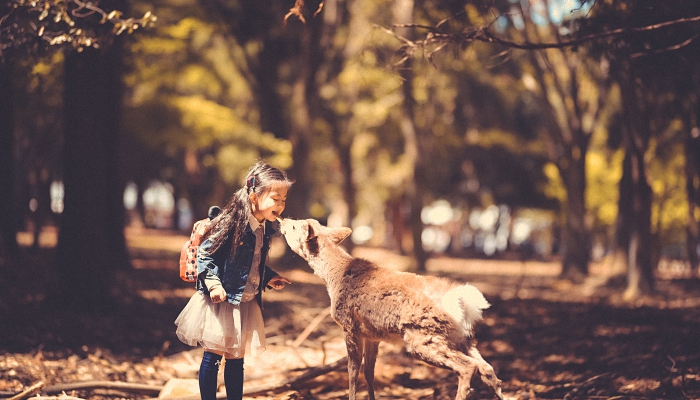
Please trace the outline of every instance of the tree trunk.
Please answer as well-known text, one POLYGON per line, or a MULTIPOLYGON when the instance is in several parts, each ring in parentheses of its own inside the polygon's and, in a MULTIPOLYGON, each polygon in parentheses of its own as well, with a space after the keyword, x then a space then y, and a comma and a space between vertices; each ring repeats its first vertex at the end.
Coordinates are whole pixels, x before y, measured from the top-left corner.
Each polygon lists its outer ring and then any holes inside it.
POLYGON ((618 185, 619 189, 618 208, 618 212, 615 223, 614 250, 614 257, 611 271, 612 275, 619 275, 626 274, 628 270, 628 258, 632 224, 633 218, 633 196, 632 167, 631 158, 628 151, 623 159, 622 168, 622 175, 618 185))
POLYGON ((625 125, 622 130, 625 135, 625 143, 631 176, 631 210, 629 223, 628 268, 627 287, 623 295, 625 299, 630 301, 653 290, 654 284, 653 270, 656 263, 653 250, 653 238, 651 232, 651 218, 652 192, 648 179, 647 168, 644 157, 648 147, 650 133, 643 117, 644 110, 637 100, 642 97, 638 92, 632 71, 628 69, 627 78, 622 80, 621 87, 625 125))
POLYGON ((647 181, 646 170, 644 163, 643 155, 632 153, 632 175, 634 188, 633 197, 633 213, 634 217, 631 229, 628 251, 628 285, 624 295, 625 299, 632 300, 643 294, 649 293, 654 287, 653 269, 656 264, 653 252, 653 238, 650 230, 651 222, 652 190, 647 181))
POLYGON ((32 246, 34 250, 38 249, 40 244, 40 236, 43 228, 46 224, 51 222, 53 214, 51 208, 51 192, 50 194, 51 179, 47 166, 37 166, 36 175, 36 180, 34 184, 36 189, 34 196, 37 201, 37 207, 30 217, 33 219, 34 231, 34 238, 32 246))
POLYGON ((428 256, 423 247, 422 238, 422 234, 424 227, 421 218, 421 213, 424 205, 423 198, 423 193, 422 186, 418 184, 414 181, 414 185, 407 190, 409 196, 410 206, 410 222, 413 246, 413 257, 415 261, 415 268, 417 272, 425 272, 428 256))
POLYGON ((289 172, 296 181, 290 192, 288 202, 290 215, 296 218, 304 218, 308 217, 313 198, 312 194, 313 188, 310 172, 311 135, 313 128, 311 122, 311 112, 309 106, 309 96, 313 96, 317 92, 315 84, 316 61, 313 56, 317 55, 319 25, 320 21, 315 18, 307 21, 307 28, 302 31, 301 41, 301 60, 302 64, 299 69, 299 73, 292 87, 292 92, 289 109, 291 112, 289 130, 289 139, 292 144, 292 154, 293 164, 289 172))
MULTIPOLYGON (((562 277, 580 284, 588 274, 588 264, 590 260, 591 236, 586 220, 586 206, 585 202, 586 184, 586 156, 592 132, 584 130, 581 122, 586 116, 597 118, 595 113, 584 114, 585 106, 580 105, 577 71, 581 66, 579 59, 567 61, 568 79, 563 79, 551 71, 552 61, 546 51, 530 53, 531 63, 537 81, 542 91, 540 95, 545 110, 543 124, 546 128, 550 160, 557 165, 567 193, 567 198, 564 211, 565 223, 561 233, 562 253, 562 277), (550 93, 560 97, 564 103, 574 104, 573 109, 565 112, 566 123, 560 122, 559 113, 551 98, 550 93)), ((529 30, 537 32, 535 25, 528 17, 529 30)), ((573 57, 564 50, 559 50, 565 59, 573 57)), ((530 36, 525 29, 525 37, 530 36)), ((541 36, 536 35, 540 41, 541 36)), ((599 98, 599 104, 603 101, 599 98)))
MULTIPOLYGON (((413 255, 416 272, 426 272, 427 255, 423 248, 422 237, 423 225, 421 219, 421 213, 423 206, 423 195, 419 181, 421 173, 421 161, 419 139, 415 124, 415 101, 413 97, 413 59, 409 58, 401 65, 400 72, 403 83, 402 88, 404 97, 402 106, 403 114, 400 128, 404 139, 404 154, 412 165, 413 171, 405 185, 405 191, 410 207, 410 223, 413 246, 413 255)), ((393 6, 394 18, 397 24, 411 24, 413 20, 414 0, 396 0, 393 6)), ((412 31, 405 29, 398 29, 396 34, 410 39, 412 31)))
MULTIPOLYGON (((354 165, 351 152, 353 141, 353 137, 348 128, 349 121, 352 117, 352 112, 340 117, 316 91, 310 99, 314 117, 327 121, 332 126, 331 140, 338 157, 340 173, 344 176, 342 186, 343 198, 347 211, 345 225, 351 227, 357 215, 357 187, 353 177, 354 165)), ((343 23, 343 19, 347 12, 346 7, 352 7, 337 0, 325 1, 322 27, 318 49, 327 54, 331 54, 332 58, 326 58, 324 71, 325 83, 334 84, 343 70, 346 60, 357 57, 362 48, 346 45, 342 51, 334 50, 333 46, 339 26, 343 23)), ((351 88, 346 98, 349 104, 355 104, 358 99, 358 87, 351 88)), ((348 252, 352 252, 354 245, 351 239, 342 243, 348 252)), ((324 58, 319 56, 317 60, 316 71, 320 68, 324 58)), ((350 24, 347 36, 352 37, 355 33, 352 28, 353 24, 350 24)))
POLYGON ((85 49, 81 52, 67 55, 65 66, 65 90, 64 97, 65 121, 64 178, 65 195, 56 258, 56 270, 59 275, 57 290, 54 294, 61 303, 80 308, 98 308, 109 303, 110 276, 115 269, 129 266, 129 259, 124 236, 124 210, 122 199, 124 186, 117 172, 117 143, 122 95, 119 47, 115 44, 107 50, 85 49))
POLYGON ((18 247, 16 239, 17 227, 16 217, 17 213, 14 203, 14 120, 12 96, 11 66, 1 61, 0 62, 0 105, 0 189, 0 236, 0 258, 6 256, 13 258, 18 255, 18 247))
POLYGON ((686 186, 688 202, 688 224, 686 232, 687 236, 686 241, 686 248, 688 259, 692 269, 700 276, 700 262, 698 252, 700 249, 700 223, 696 215, 700 210, 700 127, 694 126, 693 128, 687 127, 687 135, 685 148, 686 152, 686 186))
POLYGON ((566 220, 562 235, 564 250, 562 265, 562 277, 580 284, 588 274, 588 265, 590 258, 590 235, 586 220, 585 192, 586 188, 586 179, 585 160, 582 155, 587 153, 584 149, 579 149, 569 159, 565 168, 561 168, 563 180, 567 190, 566 215, 566 220))
POLYGON ((616 234, 616 250, 625 253, 624 262, 627 273, 627 287, 622 297, 631 301, 637 298, 642 294, 650 291, 653 286, 653 276, 652 237, 650 230, 651 220, 651 188, 647 185, 641 185, 637 177, 641 173, 638 167, 639 161, 632 152, 628 149, 623 162, 623 172, 619 185, 620 198, 618 204, 618 218, 616 234))
POLYGON ((389 199, 387 206, 388 216, 391 226, 391 238, 389 247, 403 255, 407 254, 404 244, 404 236, 406 232, 405 225, 405 221, 406 219, 403 211, 405 202, 403 196, 396 196, 389 199))
POLYGON ((290 99, 282 98, 278 91, 279 79, 277 75, 281 63, 285 61, 281 56, 285 51, 278 47, 285 45, 279 40, 266 40, 254 71, 255 76, 256 98, 261 114, 261 126, 263 130, 272 132, 276 137, 288 138, 292 145, 292 165, 287 171, 290 177, 296 181, 289 193, 285 214, 295 218, 308 218, 312 197, 312 186, 309 170, 312 130, 308 98, 309 93, 315 93, 315 70, 312 64, 317 61, 311 58, 315 53, 314 48, 318 43, 318 18, 307 20, 307 26, 300 31, 299 44, 301 48, 299 57, 301 61, 295 81, 291 83, 292 91, 290 99))
MULTIPOLYGON (((351 151, 351 147, 352 143, 345 143, 340 140, 341 132, 334 132, 333 137, 333 142, 339 157, 339 162, 344 181, 342 186, 344 199, 347 206, 347 210, 348 226, 353 226, 351 225, 357 214, 356 186, 353 177, 353 165, 351 151)), ((354 245, 350 239, 343 245, 350 253, 354 247, 354 245)))
MULTIPOLYGON (((183 155, 183 161, 185 173, 184 181, 186 182, 186 186, 189 193, 188 197, 193 214, 193 220, 196 221, 207 217, 209 207, 215 205, 223 207, 232 193, 223 194, 224 204, 211 204, 211 193, 214 191, 208 175, 209 171, 203 165, 201 161, 202 157, 197 151, 188 149, 183 155)), ((191 226, 183 231, 189 234, 191 231, 191 226)), ((144 186, 143 190, 145 191, 148 184, 144 182, 144 186)), ((145 208, 142 213, 145 217, 145 208)))

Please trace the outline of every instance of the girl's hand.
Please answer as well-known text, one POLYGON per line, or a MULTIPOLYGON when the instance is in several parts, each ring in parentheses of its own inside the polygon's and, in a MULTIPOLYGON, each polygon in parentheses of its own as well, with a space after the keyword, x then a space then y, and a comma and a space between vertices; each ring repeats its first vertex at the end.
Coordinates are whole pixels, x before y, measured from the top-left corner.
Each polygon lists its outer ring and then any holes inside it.
POLYGON ((210 296, 211 300, 215 303, 219 303, 225 301, 226 299, 226 292, 223 288, 222 286, 216 286, 215 288, 210 291, 210 296))
POLYGON ((273 277, 267 284, 276 290, 280 290, 284 288, 285 284, 289 284, 293 283, 287 278, 282 276, 277 276, 273 277))

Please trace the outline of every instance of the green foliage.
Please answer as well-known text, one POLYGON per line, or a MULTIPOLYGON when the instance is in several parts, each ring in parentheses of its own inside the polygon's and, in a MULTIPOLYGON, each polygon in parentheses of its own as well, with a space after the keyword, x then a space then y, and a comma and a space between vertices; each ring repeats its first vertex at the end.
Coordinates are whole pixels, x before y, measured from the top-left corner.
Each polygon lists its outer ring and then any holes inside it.
POLYGON ((617 214, 618 202, 618 184, 622 175, 622 163, 625 153, 621 150, 611 152, 604 150, 590 151, 587 158, 587 184, 586 201, 587 207, 595 218, 594 223, 596 228, 608 228, 614 225, 617 214))
POLYGON ((594 128, 586 161, 587 182, 586 197, 586 205, 593 220, 593 231, 611 232, 617 216, 619 195, 618 184, 622 176, 622 164, 625 154, 623 149, 609 146, 610 140, 609 136, 616 134, 611 130, 616 129, 614 122, 619 115, 620 100, 618 87, 614 86, 609 90, 607 106, 602 112, 600 123, 594 128))
MULTIPOLYGON (((220 30, 218 25, 206 21, 196 12, 179 20, 176 16, 197 4, 193 2, 184 2, 179 6, 168 7, 164 14, 175 19, 171 24, 165 24, 133 41, 131 73, 126 77, 130 87, 127 103, 130 107, 124 119, 128 132, 153 151, 166 149, 170 161, 152 173, 157 177, 174 179, 174 184, 191 197, 212 195, 215 182, 223 183, 227 187, 226 196, 239 185, 248 167, 261 158, 280 168, 288 168, 291 164, 291 145, 288 140, 279 139, 259 127, 259 111, 255 109, 250 83, 244 75, 241 63, 243 50, 234 38, 228 36, 220 30), (193 180, 203 176, 208 176, 203 193, 191 191, 193 180)), ((210 198, 209 202, 219 204, 226 200, 210 198)), ((150 158, 146 153, 144 163, 150 158)))
MULTIPOLYGON (((648 136, 649 144, 646 150, 646 165, 653 194, 651 230, 663 245, 678 245, 685 240, 688 212, 688 199, 685 187, 686 174, 683 138, 699 123, 697 118, 699 107, 697 96, 700 74, 698 54, 697 24, 682 23, 641 30, 628 30, 625 34, 592 43, 588 47, 593 55, 609 63, 612 76, 617 80, 624 81, 631 75, 635 76, 636 91, 634 95, 636 103, 631 105, 644 120, 639 123, 643 134, 648 136)), ((582 32, 589 33, 620 28, 638 27, 670 22, 697 16, 700 12, 700 2, 674 1, 659 2, 642 0, 634 1, 600 2, 593 9, 592 17, 582 21, 582 32)), ((638 139, 634 144, 639 145, 638 139)))
MULTIPOLYGON (((484 43, 415 49, 410 63, 401 64, 398 35, 416 39, 423 31, 394 28, 395 36, 386 31, 394 23, 393 0, 334 2, 343 10, 332 16, 327 8, 315 21, 308 14, 305 27, 292 18, 286 27, 281 20, 291 5, 272 1, 216 1, 132 2, 131 7, 142 19, 125 19, 118 13, 94 14, 111 35, 153 22, 151 11, 159 16, 158 25, 130 37, 123 126, 128 134, 126 179, 168 179, 184 197, 202 197, 204 203, 220 203, 238 184, 246 168, 260 157, 281 168, 292 167, 292 143, 288 138, 289 121, 296 117, 292 95, 300 74, 313 72, 317 91, 306 93, 312 114, 309 176, 315 187, 310 193, 313 216, 326 216, 345 202, 340 152, 348 149, 360 218, 367 222, 384 218, 386 202, 404 195, 409 181, 415 178, 430 199, 447 198, 456 203, 474 205, 505 202, 512 205, 556 209, 568 199, 560 171, 562 161, 577 154, 586 157, 586 206, 595 231, 609 232, 617 213, 617 185, 621 171, 620 130, 614 123, 621 113, 618 89, 604 75, 606 65, 597 57, 602 51, 592 48, 541 51, 547 58, 539 67, 532 53, 516 50, 502 53, 502 48, 484 43), (412 101, 420 153, 418 175, 405 145, 403 102, 412 101), (312 62, 304 64, 300 31, 314 29, 311 40, 321 42, 312 62), (273 98, 279 99, 283 121, 270 121, 260 103, 273 98), (412 68, 412 94, 404 99, 402 68, 412 68), (570 141, 573 127, 580 127, 588 147, 570 141), (299 71, 299 65, 314 65, 315 71, 299 71), (338 18, 333 29, 326 30, 333 16, 338 18)), ((658 232, 676 240, 684 222, 682 155, 677 137, 680 103, 697 88, 698 71, 681 61, 697 57, 685 48, 681 57, 640 61, 642 78, 652 89, 640 96, 659 110, 649 115, 649 127, 674 139, 660 139, 648 155, 655 202, 653 221, 658 232)), ((495 31, 513 39, 555 40, 558 33, 551 26, 535 23, 520 29, 516 20, 519 2, 452 2, 430 1, 414 5, 414 22, 427 26, 440 25, 444 31, 469 31, 507 12, 515 12, 492 26, 495 31)), ((27 97, 19 108, 20 130, 54 130, 61 100, 54 93, 41 99, 43 114, 33 122, 29 112, 36 99, 27 97)), ((34 90, 60 75, 59 60, 37 63, 26 85, 34 90)), ((44 3, 13 2, 12 16, 38 20, 44 3)), ((631 1, 601 4, 603 12, 651 22, 650 16, 633 14, 619 4, 638 9, 631 1)), ((53 2, 42 21, 70 26, 63 11, 71 8, 70 2, 53 2)), ((604 21, 587 29, 611 27, 614 22, 595 7, 591 13, 604 21)), ((647 43, 626 37, 632 53, 647 43)), ((69 29, 55 34, 93 35, 69 29)), ((76 36, 72 44, 89 45, 76 36)), ((674 11, 664 5, 664 16, 674 11)))
MULTIPOLYGON (((654 204, 652 208, 652 232, 658 235, 664 245, 677 245, 685 241, 685 229, 688 217, 688 206, 686 189, 685 160, 682 141, 676 140, 670 143, 666 143, 660 146, 658 139, 653 139, 648 153, 655 156, 649 157, 650 161, 649 166, 651 178, 651 186, 654 196, 654 204)), ((681 136, 676 135, 677 140, 681 136)))

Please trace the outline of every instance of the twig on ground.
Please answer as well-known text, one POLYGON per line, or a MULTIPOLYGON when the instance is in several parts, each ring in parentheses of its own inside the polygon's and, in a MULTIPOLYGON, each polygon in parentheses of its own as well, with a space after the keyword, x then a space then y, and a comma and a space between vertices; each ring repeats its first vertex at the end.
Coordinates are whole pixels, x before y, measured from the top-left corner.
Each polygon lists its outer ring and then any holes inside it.
POLYGON ((9 400, 20 400, 31 396, 45 386, 45 384, 43 381, 39 381, 33 385, 8 399, 9 400))
POLYGON ((330 313, 330 306, 320 312, 307 326, 292 344, 292 347, 298 348, 318 326, 330 313))
POLYGON ((31 397, 30 400, 87 400, 82 398, 66 395, 60 395, 59 397, 53 396, 41 396, 37 395, 36 397, 31 397))
POLYGON ((581 383, 577 385, 563 397, 564 400, 568 400, 572 399, 576 396, 581 392, 586 390, 592 386, 595 382, 601 378, 611 375, 612 374, 608 372, 594 376, 581 383))
MULTIPOLYGON (((330 313, 330 306, 329 306, 316 315, 313 320, 309 323, 299 336, 292 342, 290 347, 294 352, 297 357, 303 362, 306 367, 310 366, 299 351, 298 348, 319 325, 330 313)), ((325 361, 325 355, 324 357, 324 363, 325 361)))

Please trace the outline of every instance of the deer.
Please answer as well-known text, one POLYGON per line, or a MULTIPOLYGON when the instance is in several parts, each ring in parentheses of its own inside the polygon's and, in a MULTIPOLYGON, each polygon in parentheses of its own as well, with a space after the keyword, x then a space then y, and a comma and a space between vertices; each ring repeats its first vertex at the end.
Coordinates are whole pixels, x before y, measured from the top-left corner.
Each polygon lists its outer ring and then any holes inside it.
POLYGON ((403 344, 409 355, 431 365, 451 370, 459 377, 455 400, 464 400, 474 392, 471 383, 475 374, 492 391, 494 398, 502 399, 501 382, 497 377, 492 366, 484 360, 476 347, 473 324, 482 319, 482 311, 490 306, 482 293, 472 285, 459 283, 448 278, 423 275, 382 267, 368 260, 351 256, 340 244, 352 231, 348 227, 334 228, 324 226, 314 219, 299 220, 279 218, 280 230, 290 248, 307 262, 315 274, 325 282, 331 304, 331 316, 342 329, 348 354, 349 400, 356 400, 360 368, 364 359, 363 371, 369 399, 374 400, 374 371, 380 341, 403 344))

